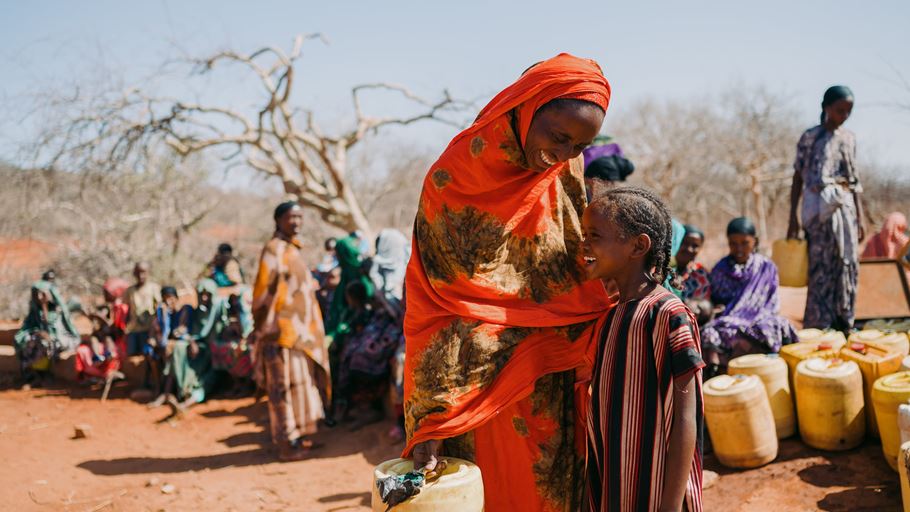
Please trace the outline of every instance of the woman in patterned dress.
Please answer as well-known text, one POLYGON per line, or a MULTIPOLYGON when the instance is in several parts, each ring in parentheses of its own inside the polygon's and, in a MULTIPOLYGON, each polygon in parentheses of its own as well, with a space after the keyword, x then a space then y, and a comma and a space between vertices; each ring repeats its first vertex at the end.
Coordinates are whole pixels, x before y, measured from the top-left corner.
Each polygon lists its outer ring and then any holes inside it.
POLYGON ((253 311, 255 330, 251 336, 256 344, 258 384, 268 392, 270 425, 272 440, 278 446, 280 461, 301 460, 318 445, 305 437, 317 432, 317 421, 324 418, 324 409, 330 389, 328 356, 321 314, 315 297, 316 283, 302 256, 300 242, 297 238, 302 225, 302 210, 296 202, 286 202, 278 206, 273 214, 277 231, 263 249, 253 293, 253 311))
POLYGON ((413 253, 406 276, 405 424, 409 438, 403 456, 414 456, 416 465, 434 471, 439 455, 474 460, 483 474, 486 511, 577 510, 580 504, 584 450, 584 421, 593 352, 593 323, 612 304, 601 282, 585 281, 581 251, 580 218, 585 205, 582 151, 598 133, 609 101, 610 88, 596 62, 563 54, 532 66, 482 110, 472 126, 456 136, 429 171, 424 182, 416 220, 413 253))
POLYGON ((825 92, 822 104, 821 124, 805 131, 798 142, 791 196, 791 205, 788 238, 796 239, 804 229, 809 251, 809 279, 807 300, 803 323, 806 328, 833 328, 846 331, 853 328, 858 270, 858 245, 865 238, 862 204, 860 198, 862 187, 856 167, 856 144, 854 134, 842 127, 851 114, 854 100, 852 91, 844 86, 833 86, 825 92), (803 201, 801 220, 797 212, 801 196, 803 201))

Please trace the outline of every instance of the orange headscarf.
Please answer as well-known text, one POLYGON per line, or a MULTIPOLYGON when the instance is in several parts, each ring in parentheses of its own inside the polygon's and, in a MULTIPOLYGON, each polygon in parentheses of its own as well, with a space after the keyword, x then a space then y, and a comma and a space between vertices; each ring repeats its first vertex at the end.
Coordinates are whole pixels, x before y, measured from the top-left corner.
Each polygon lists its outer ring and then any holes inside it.
POLYGON ((527 70, 516 82, 497 95, 480 113, 473 125, 456 136, 425 177, 415 228, 412 257, 407 272, 405 411, 410 438, 403 453, 409 454, 415 444, 430 439, 452 438, 481 426, 506 407, 530 396, 537 379, 551 373, 577 370, 579 380, 586 379, 593 354, 591 336, 594 321, 612 305, 600 281, 585 281, 581 258, 580 217, 584 207, 583 165, 579 157, 539 173, 528 170, 522 148, 536 110, 556 98, 584 99, 606 110, 610 96, 609 85, 596 62, 562 53, 527 70))

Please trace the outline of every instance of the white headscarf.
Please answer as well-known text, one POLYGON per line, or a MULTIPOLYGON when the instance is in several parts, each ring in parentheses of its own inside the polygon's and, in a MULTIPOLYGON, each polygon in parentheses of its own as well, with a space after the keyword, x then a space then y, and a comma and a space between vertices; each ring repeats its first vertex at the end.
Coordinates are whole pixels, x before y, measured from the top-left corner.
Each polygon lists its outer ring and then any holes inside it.
POLYGON ((411 250, 410 242, 405 235, 395 229, 388 228, 380 231, 377 240, 376 254, 373 258, 373 262, 370 272, 370 276, 379 291, 380 289, 387 299, 395 298, 400 301, 402 297, 406 269, 411 250))

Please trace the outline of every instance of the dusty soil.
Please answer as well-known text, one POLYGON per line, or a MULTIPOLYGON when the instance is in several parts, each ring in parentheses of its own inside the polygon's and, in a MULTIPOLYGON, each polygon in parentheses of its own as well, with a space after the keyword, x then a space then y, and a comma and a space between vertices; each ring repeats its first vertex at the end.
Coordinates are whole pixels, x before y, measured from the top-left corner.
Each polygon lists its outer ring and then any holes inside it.
MULTIPOLYGON (((385 436, 391 424, 378 424, 350 434, 344 427, 322 430, 316 439, 326 445, 309 460, 287 464, 277 463, 266 432, 267 406, 251 399, 213 400, 194 409, 183 420, 167 420, 167 409, 150 410, 128 398, 129 387, 116 386, 107 404, 99 403, 100 390, 74 386, 24 391, 0 388, 0 509, 22 511, 34 510, 99 511, 270 510, 332 511, 369 510, 371 468, 381 461, 398 456, 402 445, 391 445, 385 436), (89 426, 86 439, 73 439, 75 425, 89 426)), ((706 468, 721 474, 716 484, 705 491, 705 511, 876 511, 901 510, 899 479, 883 460, 880 445, 873 441, 845 453, 828 453, 809 449, 796 440, 782 441, 778 459, 765 467, 744 472, 721 467, 713 456, 706 456, 706 468)), ((805 299, 805 289, 784 289, 780 290, 784 314, 799 326, 805 299)))
MULTIPOLYGON (((330 511, 368 510, 372 466, 397 454, 401 447, 387 442, 388 424, 377 424, 352 434, 342 428, 322 431, 317 437, 326 446, 309 460, 287 464, 276 463, 265 429, 267 414, 264 402, 256 404, 252 398, 211 401, 198 407, 182 420, 168 422, 166 409, 151 410, 127 398, 128 389, 124 385, 113 390, 113 399, 102 405, 97 390, 80 387, 0 391, 0 508, 19 511, 38 510, 94 511, 273 510, 330 511), (86 439, 74 439, 74 426, 84 424, 90 426, 86 439)), ((836 454, 810 450, 794 439, 782 443, 778 461, 757 470, 735 471, 722 468, 710 454, 705 465, 722 476, 705 494, 706 511, 899 510, 900 492, 897 475, 883 461, 879 445, 872 442, 852 451, 836 454)))

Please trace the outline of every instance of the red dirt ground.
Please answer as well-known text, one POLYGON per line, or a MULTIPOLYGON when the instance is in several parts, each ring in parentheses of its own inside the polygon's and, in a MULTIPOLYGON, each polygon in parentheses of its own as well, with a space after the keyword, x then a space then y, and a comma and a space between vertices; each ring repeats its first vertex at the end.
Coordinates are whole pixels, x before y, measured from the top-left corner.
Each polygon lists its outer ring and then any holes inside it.
MULTIPOLYGON (((127 398, 129 387, 122 385, 114 388, 111 400, 103 405, 98 399, 101 391, 77 386, 25 391, 6 389, 0 391, 0 509, 20 511, 106 511, 265 510, 336 511, 369 510, 371 467, 398 454, 402 445, 391 445, 385 436, 390 424, 377 424, 352 434, 341 428, 319 432, 317 439, 326 445, 309 460, 288 464, 277 463, 266 432, 267 414, 265 403, 254 403, 253 399, 213 400, 196 408, 180 421, 166 421, 166 409, 152 410, 127 398), (84 424, 91 428, 87 439, 73 439, 74 426, 84 424)), ((898 478, 882 459, 880 445, 873 441, 845 453, 828 453, 809 449, 796 440, 782 441, 777 461, 759 469, 743 471, 723 469, 712 455, 706 456, 706 468, 720 473, 719 481, 704 493, 706 511, 898 511, 901 499, 898 478)), ((783 288, 781 299, 785 315, 799 325, 806 291, 783 288)))
MULTIPOLYGON (((123 386, 114 389, 113 399, 102 405, 99 391, 81 387, 0 391, 0 509, 22 511, 94 511, 273 510, 330 511, 368 510, 372 466, 396 455, 402 446, 389 444, 385 436, 389 424, 377 424, 355 433, 340 429, 321 431, 316 438, 326 444, 312 459, 288 464, 276 463, 265 429, 267 414, 264 403, 254 403, 253 399, 213 400, 190 412, 184 420, 168 422, 166 409, 152 410, 127 398, 127 388, 123 386), (75 425, 90 425, 88 439, 73 439, 75 425)), ((900 492, 897 475, 885 464, 878 444, 871 442, 855 450, 837 454, 810 450, 794 439, 783 442, 777 462, 748 472, 723 469, 710 454, 705 467, 721 474, 719 481, 705 492, 705 510, 744 511, 846 511, 899 510, 900 492)))

